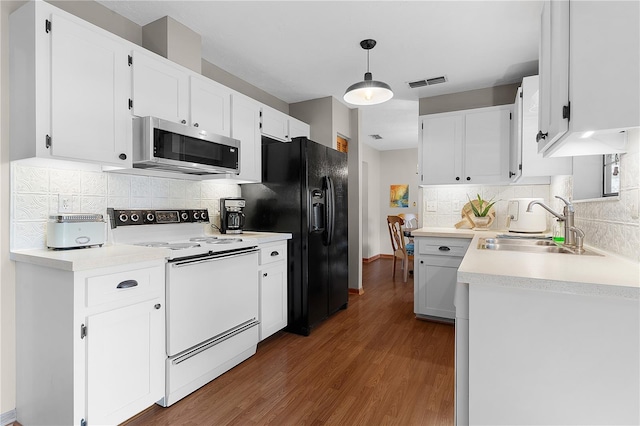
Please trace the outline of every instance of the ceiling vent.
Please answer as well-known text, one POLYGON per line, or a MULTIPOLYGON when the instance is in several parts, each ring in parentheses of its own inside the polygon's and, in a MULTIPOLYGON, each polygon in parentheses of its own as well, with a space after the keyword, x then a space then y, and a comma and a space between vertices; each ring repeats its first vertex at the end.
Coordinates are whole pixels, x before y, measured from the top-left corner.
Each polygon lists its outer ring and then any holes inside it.
POLYGON ((373 135, 368 135, 375 140, 379 140, 384 138, 378 134, 371 134, 373 135))
POLYGON ((416 88, 434 85, 443 83, 447 82, 447 80, 446 76, 441 76, 439 77, 431 78, 427 79, 419 80, 407 83, 409 87, 413 89, 416 88))

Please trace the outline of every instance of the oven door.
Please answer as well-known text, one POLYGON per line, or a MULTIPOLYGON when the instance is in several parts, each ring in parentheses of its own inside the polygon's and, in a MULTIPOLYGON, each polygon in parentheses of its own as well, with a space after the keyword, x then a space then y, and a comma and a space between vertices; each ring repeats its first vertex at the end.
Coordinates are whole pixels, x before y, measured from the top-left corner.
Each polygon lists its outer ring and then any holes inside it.
POLYGON ((239 254, 217 255, 207 258, 184 260, 175 260, 167 264, 167 284, 166 289, 167 311, 167 353, 171 357, 211 339, 222 335, 248 322, 256 321, 258 316, 258 251, 253 249, 239 254))

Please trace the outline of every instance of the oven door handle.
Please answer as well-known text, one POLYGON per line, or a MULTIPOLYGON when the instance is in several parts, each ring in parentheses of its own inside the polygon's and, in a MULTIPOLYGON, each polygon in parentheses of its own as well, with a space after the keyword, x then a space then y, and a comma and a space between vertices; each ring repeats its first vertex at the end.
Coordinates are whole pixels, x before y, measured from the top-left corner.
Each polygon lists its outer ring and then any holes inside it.
POLYGON ((172 267, 177 268, 202 263, 221 260, 229 259, 237 257, 244 256, 258 252, 258 248, 251 248, 244 251, 232 253, 228 253, 214 254, 210 256, 192 259, 184 260, 171 261, 170 263, 172 267))

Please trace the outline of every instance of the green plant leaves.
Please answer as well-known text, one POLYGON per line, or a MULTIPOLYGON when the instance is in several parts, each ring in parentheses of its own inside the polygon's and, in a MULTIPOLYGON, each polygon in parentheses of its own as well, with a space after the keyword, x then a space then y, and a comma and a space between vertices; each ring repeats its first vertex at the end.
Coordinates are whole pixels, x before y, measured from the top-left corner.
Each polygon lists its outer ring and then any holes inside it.
POLYGON ((492 199, 488 201, 482 199, 480 195, 481 194, 477 194, 477 201, 478 207, 471 200, 467 193, 467 198, 469 199, 469 203, 473 212, 475 217, 484 217, 488 215, 492 206, 497 202, 492 199))

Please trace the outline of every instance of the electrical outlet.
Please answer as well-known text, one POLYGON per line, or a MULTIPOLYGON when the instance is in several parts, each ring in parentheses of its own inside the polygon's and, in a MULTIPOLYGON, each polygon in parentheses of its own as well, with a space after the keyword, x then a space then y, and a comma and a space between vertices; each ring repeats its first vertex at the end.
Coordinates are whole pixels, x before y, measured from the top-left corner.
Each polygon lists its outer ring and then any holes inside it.
POLYGON ((437 210, 437 202, 435 201, 427 201, 427 212, 436 212, 437 210))
POLYGON ((58 212, 61 213, 69 213, 73 211, 73 199, 72 195, 64 194, 59 194, 58 197, 58 212))

